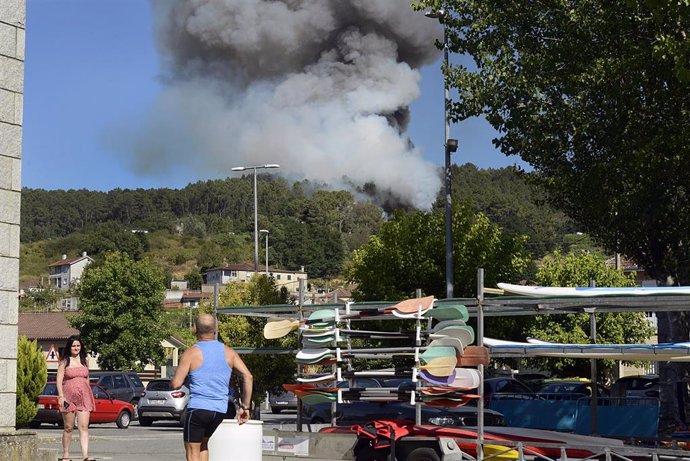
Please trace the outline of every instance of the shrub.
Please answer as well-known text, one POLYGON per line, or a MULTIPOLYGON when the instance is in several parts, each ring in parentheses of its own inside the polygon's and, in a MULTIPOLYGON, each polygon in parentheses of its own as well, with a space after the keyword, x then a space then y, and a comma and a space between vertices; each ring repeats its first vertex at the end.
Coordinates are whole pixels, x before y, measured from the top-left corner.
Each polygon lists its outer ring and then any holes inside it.
POLYGON ((25 336, 20 336, 18 341, 17 362, 16 416, 16 426, 17 428, 26 426, 36 415, 38 411, 38 396, 45 385, 47 380, 47 369, 44 355, 42 351, 38 346, 36 341, 29 341, 25 336))

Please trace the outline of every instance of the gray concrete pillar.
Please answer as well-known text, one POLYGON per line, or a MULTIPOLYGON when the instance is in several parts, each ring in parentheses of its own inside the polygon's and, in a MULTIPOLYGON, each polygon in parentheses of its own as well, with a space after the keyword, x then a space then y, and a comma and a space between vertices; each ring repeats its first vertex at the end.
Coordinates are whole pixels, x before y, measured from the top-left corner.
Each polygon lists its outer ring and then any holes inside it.
POLYGON ((14 432, 15 421, 18 296, 20 211, 21 177, 22 115, 23 101, 25 26, 26 9, 24 0, 0 0, 0 432, 14 432))

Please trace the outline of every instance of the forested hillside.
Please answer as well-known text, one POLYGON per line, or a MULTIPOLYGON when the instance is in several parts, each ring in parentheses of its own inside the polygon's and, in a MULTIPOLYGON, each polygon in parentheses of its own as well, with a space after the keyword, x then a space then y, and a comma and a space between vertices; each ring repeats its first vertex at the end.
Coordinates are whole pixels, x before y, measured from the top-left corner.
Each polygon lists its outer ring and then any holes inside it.
MULTIPOLYGON (((47 271, 46 264, 65 254, 75 255, 85 251, 96 257, 109 250, 121 249, 137 258, 146 255, 170 272, 184 272, 195 268, 202 269, 228 262, 253 261, 253 176, 246 177, 198 182, 181 189, 117 189, 110 191, 24 189, 22 195, 22 258, 21 271, 23 278, 35 278, 47 271), (145 230, 149 233, 133 233, 132 230, 145 230)), ((333 277, 340 274, 352 251, 358 248, 377 232, 387 215, 382 208, 348 192, 323 190, 306 181, 293 183, 267 175, 258 177, 258 212, 259 228, 269 230, 270 265, 295 270, 303 265, 311 277, 333 277)), ((561 245, 563 234, 572 230, 569 221, 544 203, 541 195, 526 183, 521 173, 512 168, 481 170, 469 164, 453 168, 455 201, 468 201, 476 211, 482 211, 510 233, 528 235, 528 250, 536 256, 561 245)), ((261 239, 261 262, 265 258, 261 239)))

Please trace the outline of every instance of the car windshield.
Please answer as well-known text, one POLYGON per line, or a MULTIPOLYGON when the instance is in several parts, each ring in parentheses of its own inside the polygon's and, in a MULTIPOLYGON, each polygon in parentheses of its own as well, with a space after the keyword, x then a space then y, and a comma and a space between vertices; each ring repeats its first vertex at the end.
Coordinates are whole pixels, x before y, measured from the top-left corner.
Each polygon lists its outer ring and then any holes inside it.
POLYGON ((43 389, 40 395, 44 395, 57 396, 58 394, 57 387, 55 383, 47 383, 43 389))
POLYGON ((146 388, 146 390, 151 391, 166 391, 170 390, 170 381, 166 380, 159 380, 157 381, 153 381, 149 382, 146 388))
POLYGON ((133 384, 137 387, 144 387, 143 384, 137 374, 129 374, 128 377, 133 384))

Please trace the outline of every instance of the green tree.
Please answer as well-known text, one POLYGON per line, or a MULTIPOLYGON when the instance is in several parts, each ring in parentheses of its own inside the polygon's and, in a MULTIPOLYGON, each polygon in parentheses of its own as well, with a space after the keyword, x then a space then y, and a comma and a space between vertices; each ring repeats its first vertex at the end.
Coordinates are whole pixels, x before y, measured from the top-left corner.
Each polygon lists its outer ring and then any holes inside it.
MULTIPOLYGON (((292 354, 273 355, 265 354, 247 354, 242 356, 254 378, 253 400, 257 406, 263 400, 265 392, 276 392, 282 390, 281 384, 293 382, 296 369, 296 363, 292 354)), ((261 333, 266 320, 262 318, 238 316, 229 314, 220 316, 219 333, 219 339, 229 346, 262 348, 273 347, 296 347, 296 335, 290 335, 285 338, 274 340, 266 340, 261 333)), ((219 293, 219 303, 223 306, 255 306, 287 303, 286 293, 276 288, 274 281, 262 274, 256 274, 248 283, 240 282, 231 282, 219 293)))
POLYGON ((203 282, 203 279, 197 268, 194 268, 184 276, 184 280, 188 281, 188 288, 192 290, 200 290, 203 282))
MULTIPOLYGON (((625 275, 622 271, 607 267, 603 257, 584 252, 563 254, 557 252, 545 259, 536 274, 536 282, 542 286, 588 286, 591 280, 596 282, 596 286, 607 287, 617 287, 634 286, 634 278, 625 275)), ((654 330, 643 313, 636 312, 618 313, 595 314, 597 326, 597 342, 605 344, 633 344, 645 342, 654 334, 654 330)), ((588 343, 590 339, 590 314, 554 314, 536 316, 527 331, 527 335, 549 341, 567 343, 588 343)), ((590 360, 559 358, 541 358, 532 360, 538 366, 562 377, 589 376, 590 370, 590 360)), ((598 379, 610 379, 614 377, 615 361, 609 360, 598 360, 598 379)))
MULTIPOLYGON (((452 165, 452 190, 457 203, 468 202, 474 211, 484 213, 495 223, 501 227, 509 234, 527 236, 528 240, 525 244, 534 258, 539 258, 552 251, 567 246, 563 235, 575 231, 576 227, 564 213, 553 208, 547 201, 543 190, 530 182, 522 171, 514 167, 495 169, 480 169, 470 163, 460 166, 452 165)), ((435 209, 441 210, 445 205, 445 196, 441 189, 434 205, 435 209)))
MULTIPOLYGON (((349 278, 358 285, 353 294, 357 300, 399 300, 414 295, 415 289, 420 288, 425 294, 445 298, 445 237, 444 214, 439 212, 428 213, 414 212, 410 213, 396 213, 369 242, 353 253, 349 278)), ((472 212, 468 205, 454 208, 452 223, 453 231, 454 279, 455 296, 476 296, 476 271, 479 266, 486 269, 486 286, 493 285, 499 281, 517 278, 527 268, 528 260, 523 246, 524 238, 506 235, 501 228, 490 222, 486 215, 472 212)))
POLYGON ((165 286, 163 272, 145 259, 136 261, 126 254, 118 253, 108 253, 102 264, 91 265, 84 272, 77 290, 80 300, 80 312, 69 320, 73 327, 77 328, 90 351, 98 353, 100 367, 107 370, 126 369, 141 369, 147 364, 163 365, 165 356, 161 341, 169 335, 163 326, 161 305, 165 286))
POLYGON ((34 290, 30 290, 26 293, 26 297, 19 300, 19 310, 22 312, 46 312, 56 308, 61 295, 56 289, 48 287, 49 288, 41 288, 34 290))
POLYGON ((35 417, 38 411, 38 396, 46 383, 47 377, 47 369, 44 355, 41 349, 37 345, 37 341, 29 341, 25 336, 19 336, 18 340, 17 359, 16 414, 16 428, 25 427, 35 417))
MULTIPOLYGON (((532 178, 547 190, 550 200, 610 252, 616 251, 631 257, 661 284, 690 285, 690 247, 687 243, 690 224, 690 207, 686 206, 690 176, 690 87, 687 52, 690 47, 690 6, 687 1, 669 2, 646 0, 567 2, 526 2, 515 0, 422 0, 414 2, 415 8, 446 8, 445 25, 450 35, 450 51, 470 56, 473 66, 451 66, 444 71, 448 85, 458 89, 458 100, 447 102, 454 122, 481 115, 500 133, 494 143, 505 155, 518 155, 536 170, 532 178)), ((690 316, 685 312, 659 312, 659 342, 686 341, 690 330, 690 316)), ((674 363, 660 366, 661 381, 668 384, 690 374, 690 365, 674 363)), ((669 420, 674 386, 662 385, 661 392, 664 419, 669 420)))

